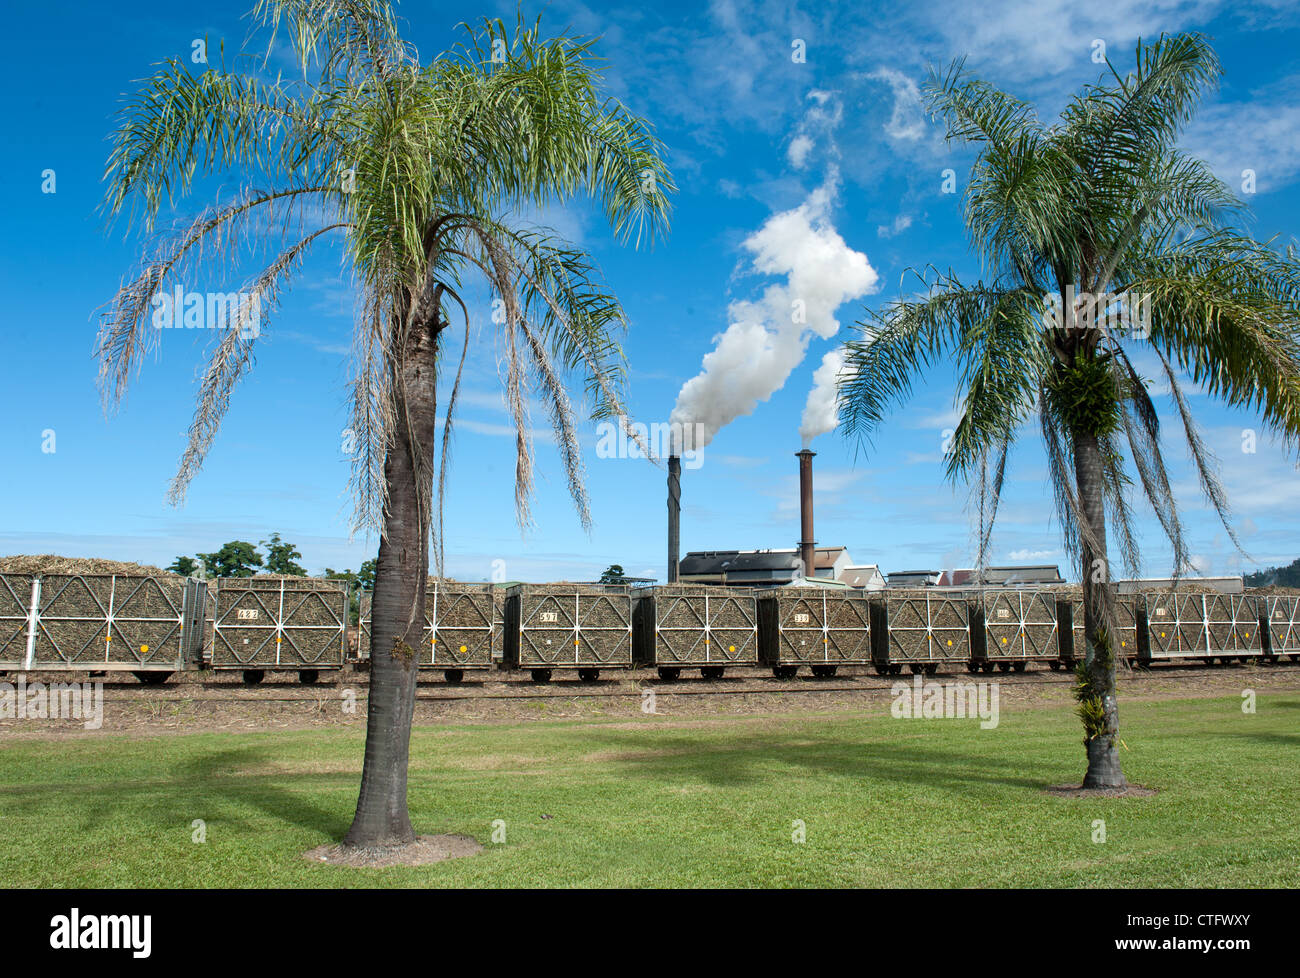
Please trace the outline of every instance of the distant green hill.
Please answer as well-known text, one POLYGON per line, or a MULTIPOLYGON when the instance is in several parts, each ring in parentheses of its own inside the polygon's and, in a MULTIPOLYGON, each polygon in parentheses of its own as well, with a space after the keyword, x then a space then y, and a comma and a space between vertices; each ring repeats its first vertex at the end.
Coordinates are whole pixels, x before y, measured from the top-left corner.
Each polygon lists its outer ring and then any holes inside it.
POLYGON ((1244 575, 1244 584, 1249 587, 1256 587, 1272 585, 1288 587, 1300 587, 1300 557, 1287 566, 1272 568, 1244 575))

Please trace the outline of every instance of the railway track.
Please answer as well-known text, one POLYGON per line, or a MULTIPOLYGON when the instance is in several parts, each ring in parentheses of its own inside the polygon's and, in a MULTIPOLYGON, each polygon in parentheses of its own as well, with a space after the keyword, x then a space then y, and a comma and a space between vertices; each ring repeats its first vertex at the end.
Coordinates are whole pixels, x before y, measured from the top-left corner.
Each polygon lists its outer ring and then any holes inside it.
MULTIPOLYGON (((841 693, 891 689, 898 682, 911 683, 911 673, 888 677, 865 674, 830 680, 813 678, 781 681, 756 677, 712 680, 663 682, 650 676, 590 683, 535 684, 526 679, 490 680, 508 688, 488 691, 486 684, 472 681, 458 684, 435 682, 423 684, 416 693, 418 703, 640 698, 648 688, 663 697, 689 697, 841 693)), ((344 682, 305 688, 295 683, 284 683, 283 695, 270 683, 241 694, 228 682, 200 681, 169 689, 144 687, 131 682, 105 682, 105 704, 189 704, 197 702, 220 704, 316 703, 334 700, 343 689, 365 684, 344 682), (195 690, 195 695, 177 695, 186 686, 195 690)), ((1280 670, 1300 674, 1300 663, 1278 663, 1266 666, 1210 667, 1193 664, 1166 663, 1155 668, 1133 669, 1120 675, 1128 681, 1149 682, 1163 679, 1224 677, 1236 671, 1245 674, 1255 669, 1280 670)), ((1075 680, 1067 673, 1039 671, 974 675, 954 672, 922 677, 926 683, 993 681, 1005 686, 1067 686, 1075 680)))

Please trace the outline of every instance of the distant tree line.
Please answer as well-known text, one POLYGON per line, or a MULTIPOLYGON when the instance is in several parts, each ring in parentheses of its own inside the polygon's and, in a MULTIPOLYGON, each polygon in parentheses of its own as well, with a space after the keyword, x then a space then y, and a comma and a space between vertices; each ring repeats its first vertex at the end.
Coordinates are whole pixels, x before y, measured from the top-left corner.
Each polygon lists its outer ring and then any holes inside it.
MULTIPOLYGON (((259 542, 265 553, 249 542, 237 540, 228 542, 215 552, 178 557, 165 570, 175 574, 209 579, 251 577, 258 573, 281 576, 310 577, 300 562, 302 553, 278 533, 272 533, 269 539, 259 542)), ((355 625, 359 617, 359 591, 374 589, 376 559, 363 561, 359 570, 325 568, 322 578, 347 581, 350 598, 350 617, 355 625)))
POLYGON ((1274 567, 1244 575, 1244 584, 1249 587, 1275 586, 1290 587, 1300 587, 1300 557, 1285 567, 1274 567))

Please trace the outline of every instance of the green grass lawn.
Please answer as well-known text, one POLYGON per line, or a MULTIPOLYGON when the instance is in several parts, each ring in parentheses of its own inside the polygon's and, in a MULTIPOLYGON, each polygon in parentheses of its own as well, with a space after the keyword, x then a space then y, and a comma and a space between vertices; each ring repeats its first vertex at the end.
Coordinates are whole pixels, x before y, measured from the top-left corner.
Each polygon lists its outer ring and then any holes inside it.
POLYGON ((310 864, 300 853, 343 836, 354 808, 364 736, 354 730, 0 741, 0 878, 6 886, 622 886, 626 885, 1109 886, 1300 886, 1300 695, 1264 694, 1255 715, 1243 715, 1238 698, 1125 703, 1123 763, 1131 781, 1160 789, 1157 797, 1083 801, 1046 796, 1043 786, 1080 780, 1083 768, 1079 726, 1067 709, 1003 709, 999 728, 982 732, 974 721, 911 721, 855 713, 673 721, 552 723, 418 728, 413 737, 410 804, 417 831, 472 834, 488 847, 478 856, 425 867, 362 870, 310 864), (506 821, 506 843, 490 844, 494 819, 506 821), (207 843, 191 841, 193 819, 206 820, 207 843), (806 842, 791 841, 795 819, 806 824, 806 842), (1105 820, 1106 842, 1093 842, 1095 819, 1105 820))

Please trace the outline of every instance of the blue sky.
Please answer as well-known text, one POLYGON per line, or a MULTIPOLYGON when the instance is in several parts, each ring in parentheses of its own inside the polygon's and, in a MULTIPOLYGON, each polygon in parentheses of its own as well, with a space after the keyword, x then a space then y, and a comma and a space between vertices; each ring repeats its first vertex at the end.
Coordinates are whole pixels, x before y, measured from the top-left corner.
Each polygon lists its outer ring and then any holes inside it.
MULTIPOLYGON (((946 167, 963 187, 972 153, 946 145, 915 99, 927 66, 965 55, 969 69, 1056 114, 1070 93, 1100 73, 1091 59, 1095 39, 1123 67, 1138 36, 1196 28, 1213 36, 1226 75, 1183 140, 1236 188, 1244 168, 1256 171, 1253 233, 1293 240, 1300 215, 1300 13, 1289 3, 1137 2, 874 5, 870 3, 547 4, 543 24, 601 37, 608 90, 655 124, 679 186, 670 237, 641 252, 617 245, 598 216, 580 203, 536 216, 592 252, 629 314, 630 413, 639 421, 667 422, 680 393, 728 325, 786 285, 782 262, 793 262, 820 296, 847 297, 793 343, 781 387, 721 429, 683 480, 683 549, 792 547, 798 538, 796 461, 802 416, 821 358, 845 339, 862 310, 898 295, 904 269, 932 264, 975 278, 961 222, 960 196, 940 192, 946 167), (811 214, 819 242, 853 267, 835 281, 786 233, 774 215, 811 214), (791 59, 796 40, 807 49, 803 63, 791 59), (767 252, 753 244, 766 227, 767 252)), ((378 547, 374 538, 349 537, 345 401, 353 296, 337 247, 316 251, 265 325, 255 370, 237 389, 223 431, 181 509, 164 497, 183 446, 206 337, 179 330, 165 336, 115 418, 103 416, 92 353, 98 311, 139 256, 139 236, 106 226, 96 211, 112 119, 122 96, 163 57, 189 57, 194 38, 239 47, 248 0, 191 7, 51 2, 8 9, 4 210, 4 361, 0 552, 98 556, 162 564, 235 538, 257 542, 276 530, 299 545, 309 570, 357 565, 378 547), (43 171, 55 171, 55 193, 42 193, 43 171)), ((597 457, 594 425, 583 427, 595 529, 587 536, 578 523, 554 449, 540 435, 535 524, 522 534, 513 517, 514 442, 500 398, 488 294, 471 304, 471 345, 446 506, 448 573, 470 580, 489 578, 496 560, 512 580, 589 579, 610 563, 663 578, 665 474, 643 460, 597 457)), ((888 570, 968 565, 972 535, 964 488, 944 483, 940 447, 954 417, 952 372, 938 366, 870 446, 853 446, 834 431, 815 438, 816 538, 888 570)), ((1300 552, 1296 462, 1260 432, 1254 453, 1243 452, 1243 433, 1259 421, 1198 394, 1191 398, 1210 445, 1217 450, 1247 558, 1236 553, 1201 497, 1164 397, 1171 465, 1198 566, 1213 574, 1289 562, 1300 552)), ((1016 451, 992 555, 995 562, 1060 562, 1068 576, 1039 443, 1030 431, 1016 451)), ((426 60, 455 41, 457 22, 514 13, 513 3, 402 3, 408 35, 426 60)), ((1146 512, 1139 525, 1149 575, 1169 571, 1168 545, 1146 512)), ((196 213, 203 198, 180 202, 175 216, 196 213)), ((238 188, 234 174, 203 189, 238 188)))

